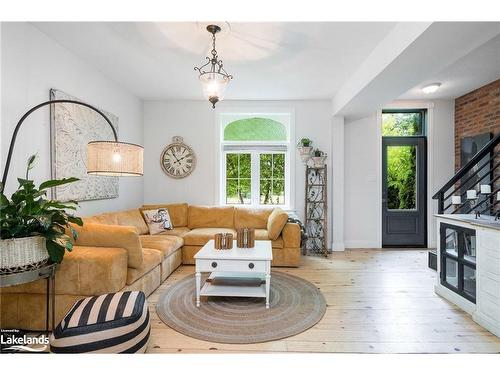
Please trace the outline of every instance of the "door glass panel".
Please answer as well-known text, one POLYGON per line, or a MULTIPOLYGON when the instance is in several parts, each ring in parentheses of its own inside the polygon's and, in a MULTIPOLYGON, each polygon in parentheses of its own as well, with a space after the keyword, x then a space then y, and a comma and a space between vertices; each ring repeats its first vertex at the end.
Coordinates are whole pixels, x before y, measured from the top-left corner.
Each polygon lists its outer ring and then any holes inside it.
POLYGON ((471 296, 475 297, 476 295, 476 272, 474 269, 464 265, 464 273, 463 288, 464 292, 465 292, 471 296))
POLYGON ((415 210, 417 207, 417 189, 416 185, 417 181, 417 164, 416 160, 417 156, 417 146, 387 146, 387 201, 388 209, 393 210, 415 210))
POLYGON ((457 257, 458 257, 458 232, 450 228, 446 228, 445 231, 445 247, 446 253, 453 255, 457 257))
POLYGON ((468 233, 463 233, 464 239, 464 244, 463 255, 464 259, 475 263, 476 261, 476 236, 468 233))
POLYGON ((447 283, 457 288, 458 288, 458 264, 456 261, 449 258, 446 258, 445 263, 446 261, 445 270, 446 272, 445 279, 447 283))
POLYGON ((388 113, 386 112, 382 114, 382 136, 407 136, 422 135, 422 114, 419 112, 415 112, 411 113, 407 112, 393 113, 388 113))

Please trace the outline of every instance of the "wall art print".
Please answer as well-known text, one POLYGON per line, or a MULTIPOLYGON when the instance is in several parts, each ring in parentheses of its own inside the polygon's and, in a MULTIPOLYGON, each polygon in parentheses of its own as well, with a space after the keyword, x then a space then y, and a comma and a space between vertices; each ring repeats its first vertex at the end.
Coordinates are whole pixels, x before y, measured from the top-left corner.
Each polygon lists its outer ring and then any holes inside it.
MULTIPOLYGON (((51 142, 52 164, 52 178, 78 177, 80 181, 53 189, 52 194, 54 199, 65 201, 73 200, 78 201, 83 201, 115 198, 119 196, 119 188, 118 177, 99 176, 87 175, 86 171, 87 157, 87 145, 89 141, 104 140, 113 140, 112 130, 102 116, 88 108, 80 105, 68 103, 59 103, 51 105, 51 142)), ((55 89, 50 89, 50 100, 65 99, 82 101, 77 98, 55 89)), ((102 111, 110 120, 118 133, 118 117, 108 112, 102 111)))

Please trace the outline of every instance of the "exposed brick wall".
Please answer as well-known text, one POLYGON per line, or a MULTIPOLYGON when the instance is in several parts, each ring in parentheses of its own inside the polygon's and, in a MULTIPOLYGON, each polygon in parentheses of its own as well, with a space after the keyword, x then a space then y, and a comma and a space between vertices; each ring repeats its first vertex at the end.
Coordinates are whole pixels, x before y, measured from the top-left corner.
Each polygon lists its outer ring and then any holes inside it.
POLYGON ((455 168, 457 171, 460 167, 460 140, 464 137, 473 136, 489 132, 495 134, 500 133, 500 79, 499 79, 460 97, 455 100, 455 168))
MULTIPOLYGON (((461 167, 460 152, 460 144, 462 138, 482 134, 489 132, 495 135, 500 133, 500 79, 499 79, 460 97, 455 100, 455 169, 457 170, 461 167)), ((492 177, 494 182, 492 188, 493 192, 500 190, 500 167, 497 167, 492 177)), ((500 201, 492 198, 493 209, 489 214, 494 214, 500 207, 500 201)), ((493 160, 493 165, 500 164, 500 155, 493 160)), ((495 148, 494 152, 500 151, 500 144, 495 148)), ((480 186, 466 187, 478 190, 480 186)))

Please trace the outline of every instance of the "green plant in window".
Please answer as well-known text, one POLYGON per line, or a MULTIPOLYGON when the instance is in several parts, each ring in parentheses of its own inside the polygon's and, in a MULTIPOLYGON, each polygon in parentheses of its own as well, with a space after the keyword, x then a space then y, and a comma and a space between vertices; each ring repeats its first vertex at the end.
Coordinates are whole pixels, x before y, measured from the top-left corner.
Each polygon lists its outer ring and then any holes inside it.
POLYGON ((387 177, 388 209, 416 209, 416 148, 412 146, 392 146, 387 148, 387 177))

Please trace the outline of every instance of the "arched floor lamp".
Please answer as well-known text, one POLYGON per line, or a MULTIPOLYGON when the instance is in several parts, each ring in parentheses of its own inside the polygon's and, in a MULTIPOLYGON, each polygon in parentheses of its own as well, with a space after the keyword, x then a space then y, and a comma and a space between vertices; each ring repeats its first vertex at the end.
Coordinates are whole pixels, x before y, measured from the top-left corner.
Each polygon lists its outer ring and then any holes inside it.
POLYGON ((42 107, 53 104, 62 103, 70 103, 84 106, 91 109, 101 115, 109 125, 112 130, 114 137, 114 141, 92 141, 88 143, 87 173, 93 175, 118 176, 143 176, 143 147, 139 145, 125 142, 119 142, 117 134, 115 129, 108 117, 101 111, 93 106, 83 102, 72 100, 60 99, 62 100, 52 100, 41 103, 28 110, 21 118, 15 128, 10 143, 4 172, 3 172, 1 192, 4 190, 10 166, 13 151, 18 132, 25 119, 33 112, 42 107))

